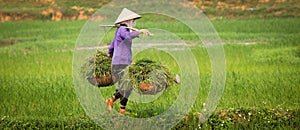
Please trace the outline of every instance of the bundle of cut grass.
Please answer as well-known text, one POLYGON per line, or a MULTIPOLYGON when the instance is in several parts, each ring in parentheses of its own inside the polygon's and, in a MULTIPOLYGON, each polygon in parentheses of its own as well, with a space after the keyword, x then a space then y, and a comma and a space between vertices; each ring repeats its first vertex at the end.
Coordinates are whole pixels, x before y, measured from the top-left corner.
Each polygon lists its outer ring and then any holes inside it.
POLYGON ((168 87, 174 82, 172 74, 169 71, 166 67, 158 63, 148 59, 142 59, 131 65, 126 68, 125 73, 126 74, 127 72, 128 76, 127 80, 131 82, 133 88, 139 90, 140 94, 147 95, 154 95, 162 91, 168 87))
POLYGON ((111 61, 112 61, 111 57, 107 57, 105 53, 104 53, 99 50, 97 50, 95 56, 89 58, 85 64, 81 67, 81 72, 86 79, 93 85, 97 86, 98 87, 104 87, 112 85, 113 83, 111 72, 111 61))

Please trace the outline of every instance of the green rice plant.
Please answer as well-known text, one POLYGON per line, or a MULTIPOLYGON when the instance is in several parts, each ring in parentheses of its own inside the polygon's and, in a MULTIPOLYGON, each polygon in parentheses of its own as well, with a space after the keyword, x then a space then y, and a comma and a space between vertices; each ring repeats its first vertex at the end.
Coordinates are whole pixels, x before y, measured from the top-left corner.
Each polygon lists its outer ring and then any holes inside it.
POLYGON ((104 53, 100 50, 97 50, 95 55, 89 58, 88 59, 86 63, 82 66, 82 71, 83 76, 90 77, 90 76, 101 77, 108 75, 106 74, 111 74, 111 61, 112 61, 111 57, 109 57, 104 53))
POLYGON ((172 75, 166 67, 157 62, 147 59, 142 59, 129 66, 124 70, 129 76, 127 80, 132 83, 135 88, 138 88, 142 95, 143 94, 155 94, 162 91, 168 87, 169 86, 171 86, 174 81, 172 75))
POLYGON ((112 58, 107 56, 106 53, 102 52, 101 50, 97 50, 95 55, 87 59, 85 64, 81 67, 81 73, 83 77, 87 79, 90 83, 99 87, 112 85, 113 81, 111 73, 111 66, 112 58))

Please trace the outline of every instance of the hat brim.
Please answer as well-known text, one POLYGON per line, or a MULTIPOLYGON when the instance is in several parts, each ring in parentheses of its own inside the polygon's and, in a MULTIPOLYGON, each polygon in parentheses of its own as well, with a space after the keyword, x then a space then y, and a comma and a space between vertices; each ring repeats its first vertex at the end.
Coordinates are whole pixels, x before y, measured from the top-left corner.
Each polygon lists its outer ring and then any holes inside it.
POLYGON ((134 17, 128 17, 121 20, 116 21, 115 24, 119 24, 126 21, 131 20, 136 20, 142 18, 141 16, 136 16, 134 17))

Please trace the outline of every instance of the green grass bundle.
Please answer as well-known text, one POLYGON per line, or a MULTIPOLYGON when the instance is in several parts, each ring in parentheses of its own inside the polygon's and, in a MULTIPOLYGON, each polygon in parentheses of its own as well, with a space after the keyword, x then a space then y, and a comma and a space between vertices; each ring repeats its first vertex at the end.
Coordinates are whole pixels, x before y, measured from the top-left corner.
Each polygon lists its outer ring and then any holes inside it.
POLYGON ((112 85, 113 83, 111 72, 111 63, 112 59, 111 57, 107 57, 105 53, 104 53, 99 50, 98 49, 95 55, 95 56, 89 58, 85 64, 81 67, 81 72, 86 79, 93 85, 100 87, 103 87, 112 85))
POLYGON ((128 75, 129 80, 134 88, 135 89, 137 89, 140 93, 141 94, 150 95, 154 95, 162 91, 172 84, 174 81, 173 76, 166 67, 158 63, 151 60, 146 59, 142 59, 131 65, 127 67, 126 71, 128 75))
MULTIPOLYGON (((169 86, 174 82, 173 76, 166 67, 154 61, 147 59, 142 59, 133 64, 129 66, 124 70, 125 76, 123 77, 124 81, 130 81, 128 82, 124 82, 122 86, 125 87, 132 87, 140 92, 140 94, 151 95, 157 94, 165 89, 169 86)), ((84 65, 82 66, 81 71, 83 75, 92 85, 100 87, 104 87, 112 85, 113 83, 111 72, 111 61, 112 61, 111 57, 107 57, 105 53, 104 53, 99 50, 98 49, 94 57, 90 57, 84 65)))

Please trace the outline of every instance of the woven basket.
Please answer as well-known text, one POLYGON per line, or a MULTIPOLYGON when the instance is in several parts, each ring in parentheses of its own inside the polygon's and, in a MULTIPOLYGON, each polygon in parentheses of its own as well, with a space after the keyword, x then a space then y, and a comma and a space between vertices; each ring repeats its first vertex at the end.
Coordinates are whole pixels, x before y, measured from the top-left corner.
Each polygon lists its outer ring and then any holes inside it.
POLYGON ((140 94, 145 95, 155 95, 160 92, 164 90, 162 89, 157 89, 157 87, 156 87, 149 82, 140 82, 139 84, 139 88, 138 88, 140 92, 140 94))
POLYGON ((111 74, 107 74, 106 76, 98 77, 88 77, 87 79, 89 82, 91 84, 98 87, 107 87, 113 84, 113 82, 111 74))
POLYGON ((105 87, 110 86, 113 84, 113 80, 111 74, 111 64, 112 58, 107 56, 106 53, 102 52, 101 50, 97 50, 95 55, 90 56, 81 67, 81 73, 84 79, 85 78, 91 84, 98 87, 105 87))

